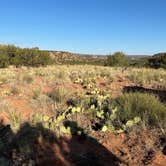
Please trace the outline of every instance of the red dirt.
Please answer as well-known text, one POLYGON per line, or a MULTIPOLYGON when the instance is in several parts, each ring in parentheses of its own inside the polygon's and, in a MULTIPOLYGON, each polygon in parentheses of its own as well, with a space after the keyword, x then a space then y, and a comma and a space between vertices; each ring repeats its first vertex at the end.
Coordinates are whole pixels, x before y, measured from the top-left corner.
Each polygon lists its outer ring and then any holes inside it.
MULTIPOLYGON (((31 114, 33 112, 32 108, 30 108, 26 100, 22 99, 20 99, 8 98, 8 101, 13 109, 16 110, 17 110, 18 113, 23 117, 28 118, 31 114)), ((24 119, 27 120, 29 119, 24 119)))
POLYGON ((151 164, 148 165, 155 166, 165 166, 166 164, 166 156, 165 156, 159 151, 157 152, 156 153, 154 159, 153 159, 151 164))
MULTIPOLYGON (((28 145, 34 149, 32 156, 37 165, 46 166, 54 166, 58 165, 63 166, 78 166, 76 165, 82 166, 86 165, 108 166, 146 166, 144 165, 153 166, 165 166, 166 161, 166 157, 160 151, 156 149, 149 149, 145 148, 145 138, 149 141, 153 138, 154 144, 157 138, 152 133, 147 131, 142 131, 139 136, 138 133, 133 133, 128 135, 126 134, 114 134, 110 132, 105 133, 99 132, 94 132, 93 136, 85 137, 78 136, 76 135, 66 136, 58 138, 47 131, 44 131, 47 133, 47 137, 43 135, 42 137, 35 137, 36 133, 33 137, 34 140, 30 139, 30 141, 25 143, 27 147, 28 145)), ((19 140, 24 140, 27 134, 25 132, 29 130, 26 126, 21 129, 18 133, 16 137, 19 140)), ((39 128, 35 129, 29 126, 31 131, 40 130, 39 128)))
POLYGON ((159 142, 158 141, 159 137, 157 133, 153 133, 153 131, 149 131, 145 130, 146 131, 133 132, 129 134, 123 134, 125 133, 120 134, 106 133, 96 132, 94 135, 95 138, 98 138, 98 141, 112 153, 123 163, 120 164, 125 166, 128 165, 141 166, 145 165, 154 166, 165 166, 166 161, 166 157, 159 149, 155 147, 155 144, 159 142))
POLYGON ((0 112, 0 123, 5 124, 10 124, 10 121, 5 112, 0 112))
POLYGON ((111 96, 114 98, 120 95, 121 93, 122 95, 123 88, 127 86, 133 86, 134 84, 130 81, 124 77, 118 76, 113 81, 109 79, 101 78, 97 78, 96 81, 96 85, 102 90, 109 90, 111 92, 111 96))
MULTIPOLYGON (((56 141, 50 142, 44 141, 38 141, 33 145, 35 150, 35 159, 39 165, 48 166, 60 165, 65 166, 77 165, 79 164, 86 165, 93 161, 93 165, 109 166, 113 165, 114 166, 118 165, 118 163, 125 166, 129 165, 134 166, 141 166, 145 165, 154 166, 165 166, 166 161, 166 157, 161 151, 157 149, 153 149, 154 145, 157 141, 158 137, 147 131, 142 132, 138 133, 131 133, 130 135, 124 134, 120 134, 116 135, 111 133, 94 132, 93 138, 89 139, 81 140, 79 136, 65 137, 61 138, 56 141), (94 138, 98 139, 98 143, 96 143, 94 138)), ((121 76, 117 76, 117 77, 114 81, 102 78, 96 79, 96 86, 103 90, 111 90, 112 97, 116 97, 123 92, 122 91, 125 86, 132 86, 133 83, 121 76)), ((36 111, 42 111, 40 110, 35 110, 31 107, 26 98, 19 98, 16 96, 8 96, 3 98, 8 101, 13 109, 18 111, 23 119, 26 120, 36 111)), ((42 81, 43 81, 41 77, 37 77, 34 81, 33 86, 31 83, 25 87, 21 85, 19 88, 24 90, 24 96, 33 97, 32 88, 42 87, 41 91, 44 93, 49 93, 53 88, 51 83, 47 85, 42 85, 42 81)), ((71 84, 55 85, 54 87, 60 87, 65 88, 71 92, 83 92, 84 90, 81 85, 72 83, 71 84)), ((9 123, 9 119, 7 118, 6 114, 1 112, 0 115, 0 121, 7 123, 9 123)), ((8 90, 10 87, 7 85, 3 86, 0 86, 0 90, 8 90)))

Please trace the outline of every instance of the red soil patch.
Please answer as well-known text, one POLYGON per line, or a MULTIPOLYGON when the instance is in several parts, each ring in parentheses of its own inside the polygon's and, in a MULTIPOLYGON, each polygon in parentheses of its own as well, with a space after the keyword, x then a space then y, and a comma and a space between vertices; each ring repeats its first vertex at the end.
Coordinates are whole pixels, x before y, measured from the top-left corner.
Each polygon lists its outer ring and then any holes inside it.
POLYGON ((135 84, 133 83, 129 80, 124 77, 118 76, 117 75, 113 81, 109 79, 99 78, 96 79, 96 85, 102 90, 109 90, 111 93, 113 98, 114 98, 121 94, 122 92, 124 87, 128 86, 132 86, 135 84))
POLYGON ((5 112, 0 112, 0 123, 5 124, 10 124, 10 121, 7 116, 5 112))
POLYGON ((25 99, 18 99, 10 97, 9 99, 8 97, 8 101, 13 109, 16 110, 17 110, 17 111, 21 116, 24 120, 28 120, 28 119, 33 112, 34 114, 34 109, 33 111, 31 107, 30 107, 25 99))
POLYGON ((157 152, 156 152, 155 156, 151 164, 148 165, 155 166, 165 166, 166 164, 166 156, 165 156, 159 151, 157 152))
POLYGON ((145 165, 154 166, 165 166, 166 161, 166 157, 160 150, 155 147, 155 144, 158 143, 159 136, 158 135, 153 133, 153 132, 148 131, 144 130, 146 131, 140 131, 139 133, 135 132, 130 133, 129 135, 127 134, 114 134, 110 132, 105 133, 99 132, 94 133, 94 137, 98 139, 98 141, 112 153, 119 158, 120 161, 122 161, 121 165, 127 166, 128 165, 141 166, 145 165))

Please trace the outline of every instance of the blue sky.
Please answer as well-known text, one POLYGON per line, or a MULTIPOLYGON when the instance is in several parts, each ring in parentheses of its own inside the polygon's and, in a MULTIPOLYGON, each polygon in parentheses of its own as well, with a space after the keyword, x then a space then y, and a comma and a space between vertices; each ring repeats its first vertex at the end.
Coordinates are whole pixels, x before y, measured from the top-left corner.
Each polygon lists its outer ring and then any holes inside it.
POLYGON ((153 54, 159 52, 166 51, 166 0, 0 0, 0 43, 11 44, 15 44, 24 47, 32 47, 37 46, 42 49, 63 50, 82 53, 105 54, 111 53, 120 50, 128 54, 153 54))

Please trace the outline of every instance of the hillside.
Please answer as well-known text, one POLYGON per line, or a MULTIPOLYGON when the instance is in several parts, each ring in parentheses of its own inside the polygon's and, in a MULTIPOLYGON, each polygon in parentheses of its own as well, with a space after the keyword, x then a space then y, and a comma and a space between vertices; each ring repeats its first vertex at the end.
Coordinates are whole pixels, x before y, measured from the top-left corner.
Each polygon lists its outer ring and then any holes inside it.
POLYGON ((47 51, 49 52, 51 57, 56 63, 60 64, 69 62, 84 63, 82 62, 88 63, 92 63, 97 61, 104 60, 106 59, 106 55, 95 55, 87 54, 73 53, 65 51, 47 51))
MULTIPOLYGON (((107 56, 107 55, 88 54, 75 53, 64 51, 47 51, 49 52, 52 59, 56 61, 54 62, 61 64, 65 62, 73 62, 71 61, 79 62, 83 62, 88 63, 93 62, 106 60, 107 56)), ((127 55, 128 58, 132 60, 138 60, 143 59, 149 57, 149 55, 127 55)))
POLYGON ((59 51, 49 51, 51 58, 55 60, 55 62, 60 63, 62 63, 64 61, 71 61, 76 60, 76 61, 80 60, 80 57, 75 54, 69 52, 59 51))

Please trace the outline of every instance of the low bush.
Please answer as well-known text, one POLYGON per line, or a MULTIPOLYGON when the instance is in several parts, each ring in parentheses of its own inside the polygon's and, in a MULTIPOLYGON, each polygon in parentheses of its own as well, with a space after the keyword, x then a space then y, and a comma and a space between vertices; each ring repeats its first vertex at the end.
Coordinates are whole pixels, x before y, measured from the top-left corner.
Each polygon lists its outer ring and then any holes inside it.
POLYGON ((9 57, 5 54, 0 53, 0 68, 3 68, 8 67, 9 63, 9 57))
POLYGON ((118 115, 119 121, 123 123, 124 124, 129 120, 131 120, 135 118, 136 117, 140 117, 144 125, 148 127, 155 126, 162 128, 166 128, 166 106, 158 100, 155 96, 147 94, 139 93, 126 93, 116 99, 114 104, 118 109, 118 115))
POLYGON ((111 66, 128 66, 129 64, 129 60, 123 52, 116 52, 112 55, 109 55, 107 58, 106 65, 111 66))

